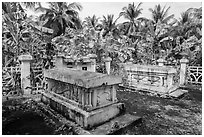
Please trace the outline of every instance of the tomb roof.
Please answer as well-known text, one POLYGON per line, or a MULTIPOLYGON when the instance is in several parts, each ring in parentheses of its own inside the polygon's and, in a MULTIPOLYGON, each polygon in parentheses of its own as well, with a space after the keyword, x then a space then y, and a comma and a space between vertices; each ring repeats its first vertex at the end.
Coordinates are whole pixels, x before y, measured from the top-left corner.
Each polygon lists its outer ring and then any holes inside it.
POLYGON ((177 72, 175 68, 171 66, 166 66, 150 65, 146 65, 130 64, 123 64, 125 68, 125 69, 135 71, 151 72, 160 73, 166 73, 170 74, 171 73, 175 73, 177 72))
POLYGON ((111 85, 118 84, 122 83, 122 78, 117 76, 115 76, 99 73, 88 71, 71 69, 69 68, 53 68, 55 69, 45 70, 44 73, 45 77, 48 78, 60 81, 71 84, 75 84, 75 85, 83 87, 88 88, 98 87, 104 85, 111 85))

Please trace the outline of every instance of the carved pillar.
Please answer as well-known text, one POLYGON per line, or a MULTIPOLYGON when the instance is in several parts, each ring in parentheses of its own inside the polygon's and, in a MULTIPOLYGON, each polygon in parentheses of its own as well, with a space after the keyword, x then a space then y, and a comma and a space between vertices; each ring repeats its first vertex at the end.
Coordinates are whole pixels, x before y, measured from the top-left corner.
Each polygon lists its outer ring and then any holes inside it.
POLYGON ((89 93, 89 107, 92 107, 92 93, 89 89, 88 95, 89 93))
POLYGON ((186 79, 187 69, 187 65, 189 62, 189 60, 184 57, 180 60, 181 67, 180 65, 180 85, 185 85, 186 83, 186 79))
POLYGON ((94 54, 89 54, 88 57, 90 58, 91 62, 90 71, 95 72, 96 72, 96 57, 98 57, 94 54))
POLYGON ((113 103, 117 101, 116 94, 116 85, 112 85, 112 101, 113 103))
MULTIPOLYGON (((157 60, 158 64, 158 66, 164 66, 165 60, 161 58, 157 60)), ((160 86, 164 86, 164 77, 163 76, 159 76, 160 78, 160 86)), ((168 78, 167 77, 167 79, 168 79, 168 78)))
POLYGON ((95 59, 91 59, 91 62, 90 71, 95 72, 96 72, 96 60, 95 59))
POLYGON ((167 86, 170 87, 173 85, 173 75, 169 74, 168 76, 167 74, 167 86))
POLYGON ((92 103, 93 107, 96 107, 97 105, 97 90, 93 90, 92 93, 92 103))
POLYGON ((30 77, 30 64, 32 60, 32 56, 30 55, 21 55, 20 57, 19 55, 19 59, 21 62, 21 67, 20 65, 21 69, 21 88, 23 92, 23 94, 31 94, 31 89, 27 87, 31 87, 31 83, 29 82, 31 82, 30 77))
POLYGON ((82 102, 82 93, 81 95, 82 91, 82 89, 83 88, 79 87, 78 92, 78 101, 81 106, 82 102))
POLYGON ((55 61, 56 68, 64 68, 65 67, 66 69, 66 65, 64 65, 63 58, 64 56, 61 54, 60 54, 56 56, 56 63, 55 61))
POLYGON ((111 68, 110 64, 112 60, 110 57, 107 58, 103 61, 105 61, 105 65, 108 76, 110 73, 110 68, 111 68))
POLYGON ((92 95, 91 97, 91 92, 89 90, 85 92, 85 106, 86 110, 90 110, 92 107, 91 101, 92 103, 91 99, 92 95))
POLYGON ((84 108, 85 104, 85 96, 84 89, 82 89, 81 96, 82 105, 84 108))
POLYGON ((159 76, 160 78, 160 86, 164 86, 164 76, 159 76))

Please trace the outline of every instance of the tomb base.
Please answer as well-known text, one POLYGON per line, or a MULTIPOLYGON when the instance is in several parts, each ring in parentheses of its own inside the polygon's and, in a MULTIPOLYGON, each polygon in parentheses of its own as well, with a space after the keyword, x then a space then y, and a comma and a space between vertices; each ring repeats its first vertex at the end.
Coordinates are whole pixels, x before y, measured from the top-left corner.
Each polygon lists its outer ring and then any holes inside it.
POLYGON ((88 111, 86 111, 82 109, 79 107, 75 106, 72 104, 62 100, 56 97, 49 93, 42 92, 41 95, 41 101, 46 104, 47 104, 53 109, 65 116, 67 118, 74 121, 85 129, 89 129, 96 126, 100 125, 110 120, 121 114, 125 111, 125 108, 123 103, 116 103, 110 104, 94 110, 88 111))
POLYGON ((170 87, 166 87, 158 86, 150 85, 138 84, 134 84, 131 86, 136 88, 134 89, 146 91, 150 91, 160 94, 168 94, 172 92, 177 90, 179 87, 180 86, 174 85, 170 87))

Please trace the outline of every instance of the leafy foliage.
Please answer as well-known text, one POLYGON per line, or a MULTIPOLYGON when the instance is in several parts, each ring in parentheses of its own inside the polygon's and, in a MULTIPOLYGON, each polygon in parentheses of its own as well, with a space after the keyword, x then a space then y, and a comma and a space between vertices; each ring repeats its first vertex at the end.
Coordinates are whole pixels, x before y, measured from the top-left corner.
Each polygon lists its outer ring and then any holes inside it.
POLYGON ((41 3, 37 2, 26 3, 8 3, 4 2, 2 6, 3 12, 3 23, 2 27, 3 33, 3 56, 8 55, 6 62, 13 62, 8 59, 13 59, 14 55, 16 60, 18 55, 28 52, 33 55, 38 66, 48 66, 45 64, 52 64, 53 56, 58 53, 62 53, 67 56, 73 56, 78 57, 93 53, 97 55, 97 63, 103 62, 103 58, 110 56, 112 59, 113 70, 117 68, 117 64, 129 61, 129 59, 133 58, 135 63, 154 64, 158 58, 162 57, 173 62, 178 61, 182 56, 183 51, 188 54, 190 60, 190 64, 196 65, 197 64, 202 65, 201 61, 202 37, 202 8, 192 8, 181 14, 181 18, 179 20, 175 20, 173 14, 168 14, 170 7, 161 7, 161 5, 157 5, 153 8, 148 9, 152 15, 152 19, 142 18, 138 18, 142 13, 142 2, 137 5, 132 3, 123 8, 119 15, 114 21, 114 15, 108 15, 99 20, 100 18, 93 15, 92 17, 88 16, 82 24, 78 17, 78 13, 83 7, 78 3, 54 2, 48 3, 49 8, 42 7, 41 3), (34 9, 37 11, 45 11, 36 21, 36 19, 26 17, 24 10, 21 5, 21 4, 28 8, 34 9), (129 20, 125 22, 117 24, 117 20, 122 16, 129 20), (49 42, 53 46, 52 53, 47 46, 49 42), (37 25, 42 25, 45 27, 51 28, 54 32, 52 34, 51 30, 39 26, 37 25))
POLYGON ((55 37, 65 33, 66 28, 68 27, 72 28, 77 29, 81 28, 81 22, 78 16, 78 10, 79 12, 82 8, 82 6, 78 3, 71 3, 69 4, 65 2, 48 2, 49 8, 42 7, 42 6, 39 2, 39 7, 38 7, 34 10, 44 12, 46 13, 40 16, 40 20, 44 21, 43 26, 46 27, 51 28, 54 30, 53 37, 55 37))

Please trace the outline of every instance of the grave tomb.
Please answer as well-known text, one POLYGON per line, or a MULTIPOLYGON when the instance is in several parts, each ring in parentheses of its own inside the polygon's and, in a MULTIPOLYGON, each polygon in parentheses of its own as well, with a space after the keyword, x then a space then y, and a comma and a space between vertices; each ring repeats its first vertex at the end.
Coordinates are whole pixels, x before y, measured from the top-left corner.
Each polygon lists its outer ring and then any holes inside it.
MULTIPOLYGON (((65 56, 67 57, 61 56, 59 56, 59 60, 61 57, 62 63, 60 63, 64 65, 62 66, 66 68, 71 68, 79 70, 83 70, 95 72, 96 70, 96 55, 94 54, 89 54, 89 55, 78 58, 75 58, 71 56, 65 56)), ((61 62, 57 60, 56 60, 56 62, 61 62)), ((58 67, 57 65, 56 67, 58 67)))
POLYGON ((127 81, 127 85, 130 87, 133 87, 139 90, 143 90, 152 91, 161 94, 168 94, 178 89, 178 85, 179 84, 175 83, 174 79, 178 74, 177 75, 177 70, 173 67, 169 66, 165 66, 147 65, 129 64, 121 64, 125 67, 124 68, 128 75, 127 81))
POLYGON ((75 122, 84 128, 88 129, 95 126, 100 125, 107 121, 116 117, 121 114, 125 111, 124 104, 118 102, 116 95, 116 91, 119 85, 123 80, 119 77, 88 71, 79 70, 67 68, 53 68, 55 69, 45 70, 44 75, 46 79, 46 90, 42 94, 41 101, 45 103, 50 105, 50 107, 59 112, 69 119, 75 122))

